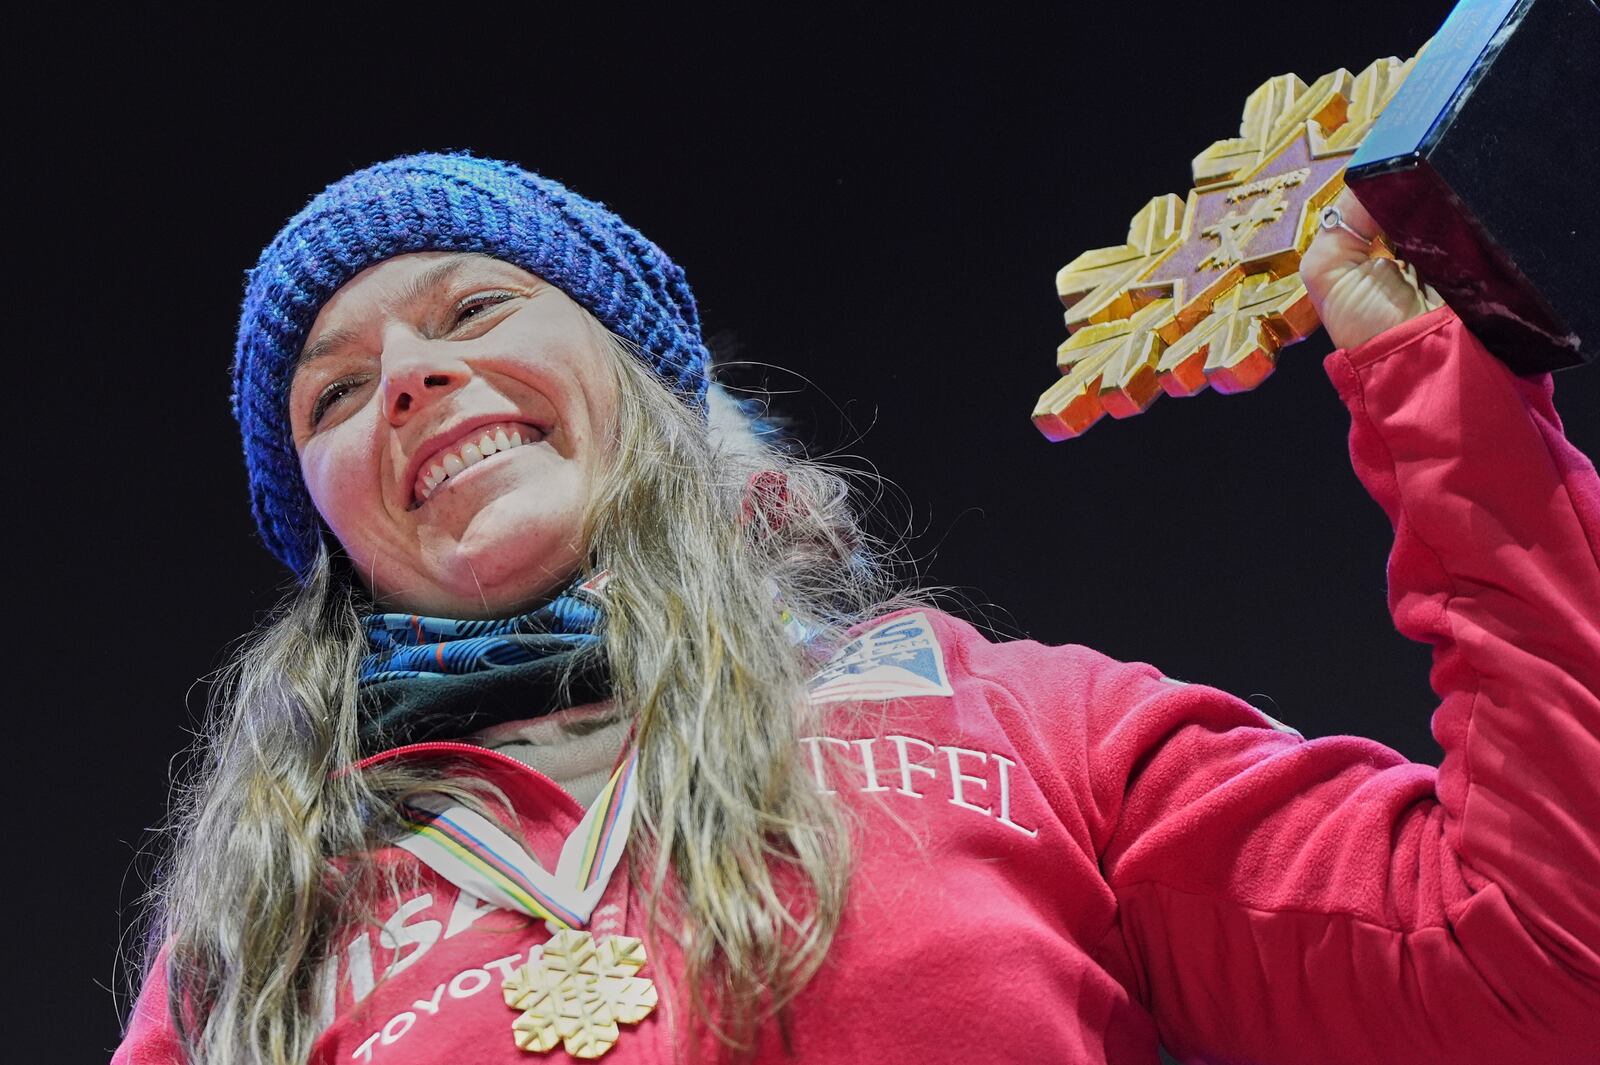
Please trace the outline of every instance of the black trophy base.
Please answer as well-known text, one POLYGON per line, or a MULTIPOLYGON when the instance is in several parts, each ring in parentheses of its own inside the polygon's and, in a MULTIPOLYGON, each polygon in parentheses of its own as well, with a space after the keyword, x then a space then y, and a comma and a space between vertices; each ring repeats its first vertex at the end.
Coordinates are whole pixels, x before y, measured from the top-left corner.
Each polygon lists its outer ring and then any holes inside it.
MULTIPOLYGON (((1345 175, 1348 185, 1387 234, 1398 256, 1412 263, 1492 352, 1520 374, 1548 371, 1591 362, 1600 356, 1600 179, 1595 146, 1600 127, 1600 11, 1591 0, 1521 0, 1507 16, 1466 77, 1409 150, 1371 161, 1356 159, 1345 175)), ((1400 91, 1403 95, 1430 59, 1442 63, 1444 50, 1429 46, 1400 91)))

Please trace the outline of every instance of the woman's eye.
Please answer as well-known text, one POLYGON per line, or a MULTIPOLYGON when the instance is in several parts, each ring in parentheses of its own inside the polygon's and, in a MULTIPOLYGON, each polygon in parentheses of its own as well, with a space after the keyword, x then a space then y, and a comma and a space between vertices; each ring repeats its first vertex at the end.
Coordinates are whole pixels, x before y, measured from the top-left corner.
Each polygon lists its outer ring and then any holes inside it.
POLYGON ((452 326, 457 326, 475 317, 481 316, 481 312, 506 301, 516 294, 502 291, 489 291, 468 296, 456 305, 452 326))
POLYGON ((311 427, 316 428, 330 407, 354 390, 361 383, 362 378, 358 376, 347 376, 332 382, 320 392, 314 402, 310 417, 311 427))

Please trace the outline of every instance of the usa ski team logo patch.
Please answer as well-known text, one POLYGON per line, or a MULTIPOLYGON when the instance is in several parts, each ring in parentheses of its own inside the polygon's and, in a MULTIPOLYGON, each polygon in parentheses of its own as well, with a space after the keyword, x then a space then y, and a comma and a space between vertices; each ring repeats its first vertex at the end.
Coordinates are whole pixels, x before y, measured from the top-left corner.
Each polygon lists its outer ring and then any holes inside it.
POLYGON ((812 703, 876 700, 910 696, 948 696, 953 694, 940 645, 926 613, 918 612, 880 624, 845 645, 812 680, 809 689, 812 703))

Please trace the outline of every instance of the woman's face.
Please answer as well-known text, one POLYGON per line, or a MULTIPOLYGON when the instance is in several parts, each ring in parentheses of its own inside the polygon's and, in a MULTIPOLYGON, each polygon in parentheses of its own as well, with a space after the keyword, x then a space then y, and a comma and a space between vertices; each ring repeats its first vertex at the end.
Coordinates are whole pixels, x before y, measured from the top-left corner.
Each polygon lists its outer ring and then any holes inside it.
POLYGON ((586 558, 580 538, 583 514, 613 444, 619 389, 599 325, 560 289, 511 264, 478 254, 429 252, 396 256, 356 274, 323 306, 311 329, 292 379, 289 416, 303 476, 314 503, 384 609, 457 617, 511 615, 569 580, 586 558))

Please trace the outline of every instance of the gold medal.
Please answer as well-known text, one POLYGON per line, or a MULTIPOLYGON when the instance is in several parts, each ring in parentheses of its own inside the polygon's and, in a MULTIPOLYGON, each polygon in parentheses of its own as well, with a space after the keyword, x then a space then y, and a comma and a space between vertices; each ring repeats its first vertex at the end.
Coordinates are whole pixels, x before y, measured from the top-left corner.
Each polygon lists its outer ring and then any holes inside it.
POLYGON ((638 938, 613 935, 596 944, 589 932, 563 928, 545 944, 541 956, 521 967, 502 985, 507 1006, 524 1011, 511 1025, 517 1047, 530 1052, 549 1052, 559 1040, 570 1055, 583 1059, 598 1058, 610 1050, 620 1038, 618 1024, 637 1024, 650 1014, 657 1003, 657 993, 651 980, 636 975, 646 962, 644 947, 638 938))

